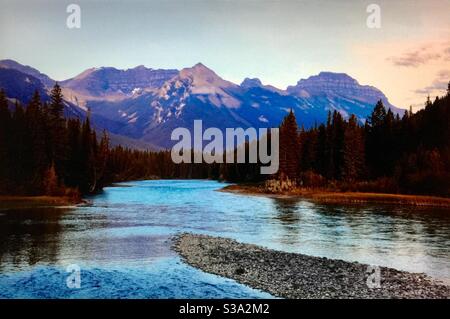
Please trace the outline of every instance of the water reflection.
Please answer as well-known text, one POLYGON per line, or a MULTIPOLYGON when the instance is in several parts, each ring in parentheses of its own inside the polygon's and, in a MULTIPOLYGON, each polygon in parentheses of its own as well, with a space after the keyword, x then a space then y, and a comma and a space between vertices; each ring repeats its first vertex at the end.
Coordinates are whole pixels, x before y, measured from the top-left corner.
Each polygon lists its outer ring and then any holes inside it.
MULTIPOLYGON (((225 185, 214 181, 141 181, 128 183, 126 187, 112 187, 91 198, 93 203, 92 207, 15 209, 0 211, 0 275, 23 271, 34 270, 41 266, 63 267, 71 263, 102 270, 114 268, 124 272, 119 278, 126 278, 135 269, 144 267, 157 277, 158 271, 153 268, 163 260, 171 260, 168 265, 175 265, 176 253, 171 250, 171 237, 178 232, 186 231, 234 238, 238 240, 286 251, 386 266, 409 271, 424 272, 437 278, 450 281, 450 212, 446 210, 426 209, 373 205, 348 206, 340 205, 318 205, 310 202, 285 198, 270 198, 238 195, 215 191, 225 185)), ((177 263, 178 268, 164 269, 164 276, 173 272, 173 278, 166 278, 173 285, 179 285, 180 274, 174 272, 190 273, 177 263)), ((0 276, 0 291, 2 287, 2 280, 0 276)), ((188 284, 193 285, 194 280, 190 280, 188 284)))
POLYGON ((30 209, 24 208, 7 211, 2 211, 0 218, 0 271, 4 271, 6 265, 14 267, 19 267, 25 264, 32 266, 42 261, 49 263, 54 263, 58 260, 61 237, 63 229, 60 223, 61 215, 67 212, 69 209, 51 208, 36 208, 30 209))
POLYGON ((279 220, 281 224, 288 226, 297 224, 300 220, 300 216, 297 209, 298 200, 293 199, 277 198, 272 198, 274 207, 278 214, 273 217, 278 220, 279 220))
POLYGON ((275 199, 274 206, 278 212, 274 217, 280 224, 279 230, 283 235, 279 240, 278 248, 313 255, 388 266, 415 272, 425 272, 450 283, 450 212, 445 209, 438 209, 368 205, 351 206, 335 205, 318 205, 308 206, 303 202, 287 201, 283 199, 275 199))
POLYGON ((300 227, 298 227, 301 223, 301 214, 298 207, 299 200, 287 198, 272 198, 272 203, 276 214, 274 214, 273 218, 280 226, 279 235, 281 243, 287 245, 295 245, 298 241, 300 234, 300 227))

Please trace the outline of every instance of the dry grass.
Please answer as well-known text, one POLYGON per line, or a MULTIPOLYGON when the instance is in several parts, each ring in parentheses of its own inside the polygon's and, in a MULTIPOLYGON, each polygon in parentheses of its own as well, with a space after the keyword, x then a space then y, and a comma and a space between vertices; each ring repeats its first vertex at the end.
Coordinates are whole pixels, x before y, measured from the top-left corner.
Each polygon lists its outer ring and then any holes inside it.
POLYGON ((450 198, 430 196, 416 195, 393 194, 375 193, 349 192, 334 192, 325 190, 298 188, 288 192, 274 194, 265 192, 263 188, 256 185, 231 185, 222 189, 221 191, 252 195, 268 196, 280 198, 281 197, 296 197, 305 198, 319 203, 338 204, 354 204, 373 203, 384 204, 405 205, 429 207, 437 207, 450 208, 450 198))
POLYGON ((72 205, 80 203, 80 200, 73 197, 61 196, 20 196, 0 195, 0 208, 10 208, 22 208, 52 206, 63 206, 72 205))

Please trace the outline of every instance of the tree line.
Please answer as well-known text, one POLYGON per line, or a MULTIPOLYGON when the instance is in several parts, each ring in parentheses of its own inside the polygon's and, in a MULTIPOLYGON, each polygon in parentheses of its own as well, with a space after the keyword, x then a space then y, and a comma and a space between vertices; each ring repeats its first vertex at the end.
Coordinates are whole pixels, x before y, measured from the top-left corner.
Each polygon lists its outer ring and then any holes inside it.
POLYGON ((89 116, 83 121, 77 118, 64 118, 64 101, 60 86, 56 83, 50 94, 50 100, 44 103, 37 90, 28 104, 23 105, 17 101, 11 108, 4 91, 0 91, 0 194, 17 195, 53 195, 78 197, 82 195, 101 191, 103 187, 115 182, 142 179, 165 178, 169 179, 178 178, 221 178, 218 165, 196 164, 176 164, 172 162, 170 151, 147 151, 135 150, 119 146, 110 148, 108 133, 104 130, 99 138, 91 125, 89 116))
POLYGON ((291 111, 280 126, 280 168, 277 178, 292 180, 305 187, 325 187, 343 190, 425 194, 450 195, 450 83, 446 96, 436 98, 433 102, 428 98, 423 109, 415 113, 407 110, 402 117, 385 108, 382 101, 378 102, 370 116, 365 121, 361 126, 353 114, 346 121, 337 110, 329 114, 327 122, 307 130, 298 128, 294 113, 291 111))
MULTIPOLYGON (((60 87, 56 84, 50 93, 50 102, 43 102, 37 91, 26 106, 16 102, 13 107, 9 107, 5 92, 0 92, 0 193, 7 194, 78 196, 99 191, 105 186, 115 182, 140 179, 165 178, 170 179, 177 178, 214 179, 235 182, 261 182, 268 179, 289 180, 299 187, 330 188, 342 190, 450 195, 450 92, 432 101, 428 99, 423 109, 415 113, 408 111, 401 117, 386 109, 381 101, 377 103, 372 113, 362 124, 353 114, 347 121, 338 111, 330 112, 327 122, 308 129, 298 128, 295 114, 291 111, 280 125, 280 168, 275 176, 260 175, 260 163, 172 163, 170 151, 141 151, 118 146, 111 149, 106 131, 98 136, 91 124, 89 116, 84 120, 63 118, 64 102, 60 87)), ((249 144, 242 146, 248 150, 249 144)))
POLYGON ((82 122, 78 119, 67 119, 63 116, 64 102, 60 87, 57 83, 50 93, 50 101, 43 103, 37 90, 26 107, 17 102, 11 111, 9 107, 5 92, 0 92, 0 192, 5 194, 48 195, 67 195, 76 196, 101 189, 105 182, 105 171, 109 150, 108 139, 106 132, 98 142, 96 133, 91 127, 89 118, 82 122))

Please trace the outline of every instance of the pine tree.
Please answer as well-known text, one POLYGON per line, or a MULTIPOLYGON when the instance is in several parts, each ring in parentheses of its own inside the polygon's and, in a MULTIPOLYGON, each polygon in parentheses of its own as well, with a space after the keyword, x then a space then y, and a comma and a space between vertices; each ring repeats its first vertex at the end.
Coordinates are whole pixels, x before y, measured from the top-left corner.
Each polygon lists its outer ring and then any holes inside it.
POLYGON ((93 143, 97 142, 93 138, 90 123, 89 116, 85 121, 82 127, 81 131, 80 164, 80 179, 79 190, 83 193, 88 193, 92 191, 95 184, 95 159, 94 148, 93 143))
POLYGON ((29 177, 28 173, 26 169, 29 155, 28 153, 27 140, 28 132, 27 123, 24 110, 21 104, 17 100, 11 121, 10 150, 10 180, 14 182, 14 190, 18 193, 26 193, 28 184, 27 181, 29 177))
POLYGON ((280 133, 279 161, 280 162, 279 171, 279 175, 278 173, 280 179, 288 178, 291 180, 296 180, 298 176, 299 164, 299 147, 300 149, 298 134, 298 128, 295 116, 291 108, 290 113, 285 117, 280 127, 279 133, 280 133))
POLYGON ((65 120, 63 116, 64 102, 61 87, 56 82, 50 94, 51 100, 49 106, 50 133, 51 147, 51 160, 54 162, 57 175, 61 180, 60 182, 64 181, 65 175, 65 166, 67 158, 67 137, 66 133, 67 133, 65 120))
POLYGON ((324 172, 324 176, 328 179, 333 179, 335 174, 334 157, 333 134, 333 124, 332 115, 331 111, 329 111, 327 120, 326 129, 325 151, 324 158, 325 163, 324 172))
POLYGON ((10 112, 8 108, 8 103, 5 92, 2 89, 0 92, 0 192, 6 192, 9 187, 10 157, 10 139, 7 137, 11 136, 11 117, 10 112))
POLYGON ((50 111, 52 121, 60 121, 60 122, 64 120, 63 115, 64 106, 64 102, 61 88, 58 83, 55 83, 50 95, 50 99, 51 99, 49 107, 49 113, 50 111))
POLYGON ((42 182, 44 173, 50 163, 46 153, 45 117, 44 116, 41 103, 41 99, 38 91, 35 92, 25 112, 26 116, 27 126, 29 134, 27 138, 28 159, 26 167, 30 180, 30 193, 39 193, 42 188, 42 182))
POLYGON ((372 177, 379 177, 385 175, 383 170, 385 161, 385 156, 384 152, 385 144, 385 135, 386 119, 387 113, 382 101, 379 99, 372 113, 368 118, 365 125, 366 133, 366 161, 370 169, 372 177))
POLYGON ((324 124, 321 124, 318 129, 317 140, 317 149, 315 159, 315 166, 314 166, 317 173, 323 176, 326 176, 327 172, 328 163, 327 154, 327 130, 324 124))
POLYGON ((65 180, 65 184, 70 187, 74 188, 78 188, 80 184, 80 179, 82 175, 81 168, 84 164, 81 158, 81 124, 79 119, 69 119, 67 125, 67 138, 68 142, 67 149, 67 156, 65 180))
POLYGON ((364 143, 363 132, 362 128, 358 125, 356 115, 351 115, 345 130, 343 165, 343 170, 342 175, 343 179, 349 182, 352 182, 360 179, 364 171, 364 143))
POLYGON ((339 112, 335 111, 333 113, 332 136, 331 138, 333 151, 333 155, 332 159, 334 171, 332 178, 339 180, 342 176, 343 161, 344 145, 344 120, 342 116, 339 112))
POLYGON ((96 157, 95 170, 95 181, 96 183, 94 189, 98 189, 103 187, 108 179, 107 172, 107 162, 109 155, 109 137, 105 129, 103 132, 102 138, 99 145, 96 157))
POLYGON ((383 126, 385 122, 386 114, 386 110, 381 99, 376 104, 374 109, 371 115, 367 120, 369 125, 373 128, 379 128, 383 126))

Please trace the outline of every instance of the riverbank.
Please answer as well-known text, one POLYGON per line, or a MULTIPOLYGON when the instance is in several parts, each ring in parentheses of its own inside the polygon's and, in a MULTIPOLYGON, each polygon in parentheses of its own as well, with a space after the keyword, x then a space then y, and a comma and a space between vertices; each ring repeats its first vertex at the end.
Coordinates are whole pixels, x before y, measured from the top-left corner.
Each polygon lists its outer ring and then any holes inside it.
POLYGON ((0 209, 8 209, 31 208, 46 207, 67 206, 71 206, 79 204, 84 203, 83 199, 65 196, 20 196, 0 195, 0 209))
POLYGON ((228 185, 219 191, 239 194, 265 196, 279 198, 300 198, 307 199, 320 204, 365 204, 369 203, 395 205, 406 205, 426 207, 450 208, 450 198, 438 197, 433 196, 413 195, 392 194, 376 193, 348 192, 335 192, 323 190, 318 190, 301 188, 297 188, 291 191, 280 193, 268 193, 261 187, 257 185, 251 185, 247 184, 243 185, 228 185))
MULTIPOLYGON (((369 288, 367 283, 369 274, 373 276, 373 271, 368 274, 368 265, 358 263, 277 251, 250 244, 243 244, 231 239, 185 233, 175 237, 173 247, 182 257, 186 263, 207 272, 233 279, 248 286, 268 292, 277 297, 290 298, 450 298, 450 286, 443 285, 422 274, 415 274, 384 267, 380 267, 380 288, 369 288)), ((368 281, 373 283, 377 281, 368 281)))

